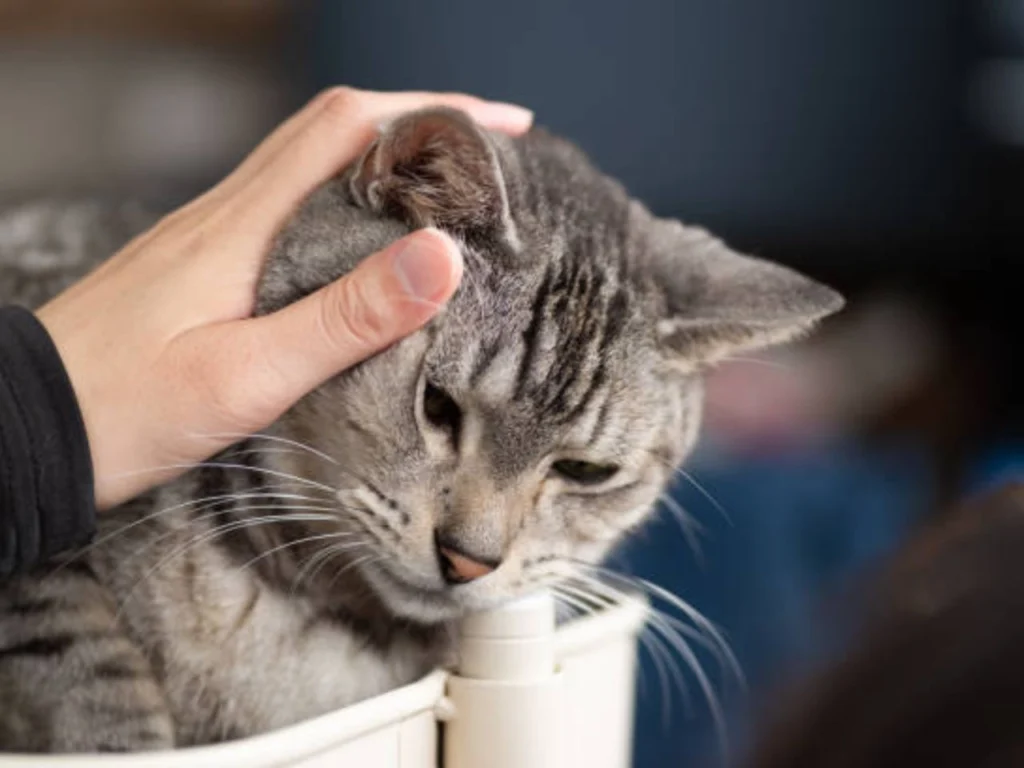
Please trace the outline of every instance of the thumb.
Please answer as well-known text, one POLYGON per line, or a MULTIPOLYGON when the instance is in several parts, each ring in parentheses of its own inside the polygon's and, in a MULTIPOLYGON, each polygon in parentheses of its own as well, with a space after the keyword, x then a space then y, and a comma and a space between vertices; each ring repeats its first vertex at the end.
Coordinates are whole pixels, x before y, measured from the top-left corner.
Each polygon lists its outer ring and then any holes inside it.
POLYGON ((462 256, 451 238, 435 229, 422 229, 407 236, 363 261, 352 273, 274 314, 240 322, 231 345, 233 360, 221 360, 228 368, 219 379, 242 400, 234 403, 235 414, 248 423, 269 422, 322 382, 380 351, 429 322, 456 290, 462 275, 462 256), (242 392, 227 382, 229 378, 246 383, 242 392))

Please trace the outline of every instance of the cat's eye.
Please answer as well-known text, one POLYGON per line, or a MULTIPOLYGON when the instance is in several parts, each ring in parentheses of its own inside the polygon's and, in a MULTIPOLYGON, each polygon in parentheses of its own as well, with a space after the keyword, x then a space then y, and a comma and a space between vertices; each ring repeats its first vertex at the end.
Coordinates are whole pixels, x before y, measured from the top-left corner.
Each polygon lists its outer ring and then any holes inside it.
POLYGON ((423 397, 423 413, 428 422, 434 426, 448 431, 453 440, 457 443, 462 420, 462 411, 450 395, 442 389, 428 381, 425 385, 423 397))
POLYGON ((613 465, 604 465, 578 460, 559 460, 552 465, 552 469, 560 476, 573 482, 584 485, 596 485, 607 481, 618 472, 619 468, 613 465))

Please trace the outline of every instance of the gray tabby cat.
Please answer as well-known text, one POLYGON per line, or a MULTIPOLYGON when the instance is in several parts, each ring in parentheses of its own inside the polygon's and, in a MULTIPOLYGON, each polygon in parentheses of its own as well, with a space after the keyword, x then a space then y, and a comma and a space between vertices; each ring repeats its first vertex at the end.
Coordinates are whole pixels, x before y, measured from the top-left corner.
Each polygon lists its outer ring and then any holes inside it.
MULTIPOLYGON (((702 369, 728 354, 790 339, 842 304, 835 293, 779 266, 735 254, 705 232, 654 217, 568 143, 537 130, 517 140, 483 132, 457 111, 431 110, 396 119, 354 167, 316 191, 280 235, 259 286, 258 312, 268 313, 319 288, 410 229, 432 224, 454 235, 468 264, 464 284, 443 314, 423 330, 319 388, 290 410, 265 436, 250 438, 179 479, 100 517, 99 542, 62 564, 0 586, 0 748, 21 751, 124 751, 209 743, 275 729, 405 684, 453 657, 453 620, 571 575, 580 563, 594 563, 645 517, 695 439, 700 418, 702 369)), ((38 284, 52 293, 114 248, 88 222, 122 226, 113 214, 22 209, 0 224, 0 302, 43 300, 38 284), (33 244, 42 224, 62 245, 56 250, 33 244)))

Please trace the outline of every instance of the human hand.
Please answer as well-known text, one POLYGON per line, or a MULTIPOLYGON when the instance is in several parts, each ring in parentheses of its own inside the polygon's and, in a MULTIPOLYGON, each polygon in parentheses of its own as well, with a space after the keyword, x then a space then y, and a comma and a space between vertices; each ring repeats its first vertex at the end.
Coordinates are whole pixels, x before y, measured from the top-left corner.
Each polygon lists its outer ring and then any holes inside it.
POLYGON ((37 314, 55 342, 74 387, 88 435, 94 471, 97 504, 101 509, 124 501, 236 441, 227 435, 248 434, 265 427, 318 384, 424 325, 453 293, 462 275, 461 255, 448 237, 435 230, 417 231, 367 259, 353 273, 275 314, 252 319, 256 282, 272 239, 299 203, 317 186, 357 158, 375 136, 378 123, 392 115, 428 106, 444 105, 462 109, 489 128, 515 134, 527 131, 533 116, 526 110, 458 94, 403 93, 385 94, 339 88, 326 91, 277 129, 229 177, 140 236, 91 274, 40 309, 37 314))

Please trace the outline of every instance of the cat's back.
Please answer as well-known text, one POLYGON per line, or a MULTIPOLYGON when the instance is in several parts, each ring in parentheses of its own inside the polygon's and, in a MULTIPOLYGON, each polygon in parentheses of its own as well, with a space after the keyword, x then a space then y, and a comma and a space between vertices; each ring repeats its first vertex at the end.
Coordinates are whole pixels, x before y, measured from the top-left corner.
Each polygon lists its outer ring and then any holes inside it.
POLYGON ((93 199, 45 199, 0 205, 0 305, 17 304, 32 308, 38 307, 80 278, 153 223, 158 217, 142 203, 93 199))

